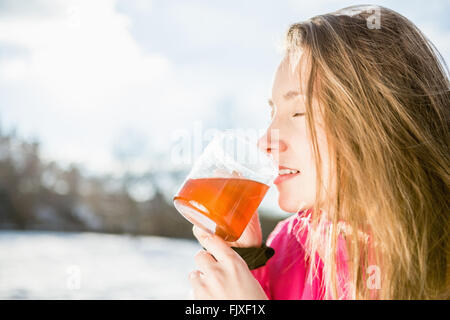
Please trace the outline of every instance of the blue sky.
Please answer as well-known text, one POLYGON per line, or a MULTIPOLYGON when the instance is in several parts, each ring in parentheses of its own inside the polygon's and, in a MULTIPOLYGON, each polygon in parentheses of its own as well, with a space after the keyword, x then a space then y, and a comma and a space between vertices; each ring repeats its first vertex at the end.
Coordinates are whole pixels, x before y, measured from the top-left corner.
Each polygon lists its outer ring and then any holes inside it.
MULTIPOLYGON (((129 0, 62 1, 38 0, 24 2, 11 0, 0 2, 0 123, 3 128, 17 127, 19 134, 26 138, 38 138, 42 144, 44 157, 65 163, 76 162, 97 173, 119 170, 117 155, 123 150, 133 155, 132 168, 136 170, 147 170, 157 154, 164 159, 171 147, 175 130, 192 130, 194 122, 200 122, 206 127, 227 127, 264 128, 268 123, 269 110, 267 104, 273 73, 281 57, 279 46, 281 37, 289 24, 344 7, 359 3, 354 1, 157 1, 129 0)), ((450 1, 377 1, 371 2, 394 9, 414 22, 438 47, 446 61, 450 61, 450 1)))

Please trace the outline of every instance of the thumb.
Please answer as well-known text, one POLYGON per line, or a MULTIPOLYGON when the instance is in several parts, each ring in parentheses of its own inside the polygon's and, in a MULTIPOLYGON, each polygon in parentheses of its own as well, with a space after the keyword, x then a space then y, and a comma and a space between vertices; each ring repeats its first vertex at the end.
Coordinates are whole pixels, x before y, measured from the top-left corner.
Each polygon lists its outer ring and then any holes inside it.
POLYGON ((259 215, 257 211, 255 211, 246 227, 241 235, 239 239, 233 242, 229 242, 229 245, 235 247, 249 247, 258 246, 261 244, 262 238, 261 225, 260 227, 259 215))
POLYGON ((256 226, 260 225, 259 215, 257 209, 254 214, 252 216, 247 227, 252 226, 256 226))

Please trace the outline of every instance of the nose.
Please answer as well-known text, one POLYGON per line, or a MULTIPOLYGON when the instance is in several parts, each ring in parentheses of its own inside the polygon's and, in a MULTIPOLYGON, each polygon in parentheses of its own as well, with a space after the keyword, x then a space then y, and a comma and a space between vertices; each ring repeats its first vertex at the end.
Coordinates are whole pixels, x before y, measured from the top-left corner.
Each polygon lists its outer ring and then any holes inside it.
POLYGON ((265 132, 265 134, 259 138, 258 143, 258 148, 264 152, 272 155, 274 159, 278 162, 278 157, 279 153, 284 152, 287 148, 287 144, 280 138, 280 134, 278 129, 270 129, 265 132))

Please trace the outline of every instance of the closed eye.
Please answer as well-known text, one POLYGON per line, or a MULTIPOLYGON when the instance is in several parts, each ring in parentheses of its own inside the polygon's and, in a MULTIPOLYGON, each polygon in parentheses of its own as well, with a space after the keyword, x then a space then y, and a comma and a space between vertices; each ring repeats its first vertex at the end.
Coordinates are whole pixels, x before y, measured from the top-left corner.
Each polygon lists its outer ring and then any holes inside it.
POLYGON ((304 113, 295 113, 294 112, 293 117, 303 116, 306 114, 304 113))

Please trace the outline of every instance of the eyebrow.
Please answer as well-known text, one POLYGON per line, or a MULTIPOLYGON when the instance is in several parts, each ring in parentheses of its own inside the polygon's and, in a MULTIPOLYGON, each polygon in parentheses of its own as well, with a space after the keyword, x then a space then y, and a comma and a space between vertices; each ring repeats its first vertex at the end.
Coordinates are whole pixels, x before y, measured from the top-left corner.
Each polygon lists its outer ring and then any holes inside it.
MULTIPOLYGON (((293 91, 291 90, 284 94, 283 96, 285 100, 290 100, 300 95, 301 95, 301 93, 297 91, 293 91)), ((274 106, 273 100, 269 98, 268 100, 268 104, 272 107, 274 106)))

